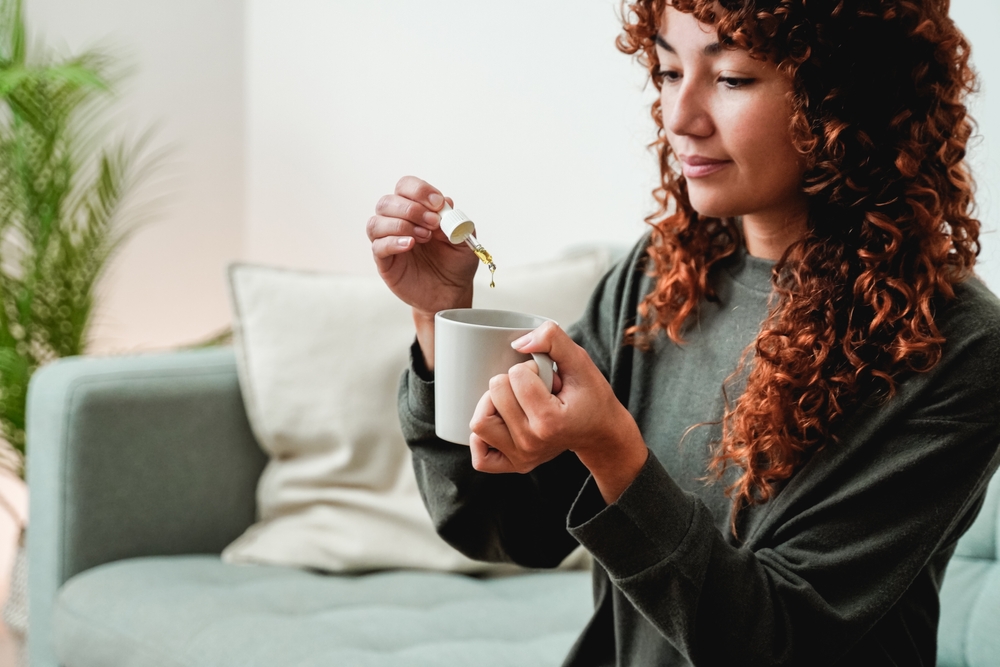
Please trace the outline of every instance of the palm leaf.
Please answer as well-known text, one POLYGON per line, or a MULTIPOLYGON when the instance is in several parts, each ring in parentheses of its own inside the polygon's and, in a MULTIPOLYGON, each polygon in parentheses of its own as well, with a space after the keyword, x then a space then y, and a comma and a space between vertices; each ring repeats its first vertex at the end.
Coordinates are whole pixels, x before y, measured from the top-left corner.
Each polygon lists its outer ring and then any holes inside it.
POLYGON ((3 29, 0 35, 0 62, 7 62, 17 64, 24 62, 26 49, 25 38, 26 32, 23 19, 22 0, 0 0, 0 25, 3 29))
POLYGON ((123 74, 107 51, 92 50, 58 63, 47 55, 37 56, 26 47, 21 0, 0 0, 0 243, 0 436, 24 451, 24 414, 27 383, 36 368, 56 358, 83 353, 93 310, 95 290, 111 257, 147 217, 130 203, 129 193, 162 163, 165 153, 149 151, 149 135, 110 143, 109 113, 114 84, 123 74))
POLYGON ((3 418, 0 422, 0 432, 6 440, 16 447, 23 447, 25 422, 25 396, 30 375, 33 370, 28 360, 14 348, 0 346, 0 410, 3 414, 3 418))

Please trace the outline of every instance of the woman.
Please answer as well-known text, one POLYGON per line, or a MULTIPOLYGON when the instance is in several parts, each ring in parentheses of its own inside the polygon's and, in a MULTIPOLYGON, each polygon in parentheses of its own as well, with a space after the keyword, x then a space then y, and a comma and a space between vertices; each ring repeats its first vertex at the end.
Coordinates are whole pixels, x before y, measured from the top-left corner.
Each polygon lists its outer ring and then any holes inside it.
POLYGON ((548 568, 581 543, 594 555, 595 614, 567 659, 566 665, 934 665, 938 586, 956 541, 974 518, 999 457, 1000 304, 971 273, 979 245, 964 149, 972 128, 962 100, 973 84, 966 42, 947 16, 948 0, 673 0, 644 0, 629 6, 619 47, 646 64, 661 95, 653 107, 662 177, 651 234, 599 284, 584 317, 567 332, 546 325, 514 344, 523 352, 547 352, 558 364, 561 386, 550 396, 528 362, 493 379, 474 416, 471 452, 433 437, 433 312, 471 305, 475 256, 446 242, 436 226, 443 196, 430 185, 409 176, 379 202, 367 229, 381 276, 412 307, 418 336, 400 394, 400 416, 429 510, 442 536, 471 557, 548 568))

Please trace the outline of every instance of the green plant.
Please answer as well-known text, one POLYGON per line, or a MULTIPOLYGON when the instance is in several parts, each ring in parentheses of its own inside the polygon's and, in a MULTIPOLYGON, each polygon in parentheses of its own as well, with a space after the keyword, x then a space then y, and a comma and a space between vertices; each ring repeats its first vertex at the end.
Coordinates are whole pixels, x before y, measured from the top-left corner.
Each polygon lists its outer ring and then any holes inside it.
POLYGON ((96 49, 58 62, 48 53, 28 52, 21 0, 0 0, 0 435, 23 454, 25 443, 25 404, 28 381, 37 367, 56 358, 83 353, 94 303, 94 289, 112 255, 138 224, 124 212, 125 196, 156 158, 141 159, 146 141, 110 140, 108 107, 113 99, 114 58, 96 49))

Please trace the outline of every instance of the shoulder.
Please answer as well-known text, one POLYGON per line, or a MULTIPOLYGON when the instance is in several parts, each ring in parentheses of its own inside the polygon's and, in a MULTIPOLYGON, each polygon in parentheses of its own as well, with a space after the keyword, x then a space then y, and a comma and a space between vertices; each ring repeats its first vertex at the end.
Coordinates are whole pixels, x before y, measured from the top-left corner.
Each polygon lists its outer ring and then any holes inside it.
POLYGON ((642 279, 646 277, 649 258, 648 249, 651 242, 651 233, 647 232, 625 253, 613 264, 606 277, 608 283, 617 286, 636 282, 636 278, 642 279))
POLYGON ((591 310, 600 313, 604 320, 620 320, 623 316, 627 319, 634 317, 634 307, 630 308, 628 304, 637 302, 649 287, 650 277, 648 273, 648 255, 647 250, 650 243, 650 234, 646 233, 625 253, 616 261, 599 283, 591 298, 591 310))
POLYGON ((633 323, 638 302, 643 294, 643 287, 650 279, 646 274, 647 248, 650 241, 648 232, 611 267, 595 288, 582 317, 570 327, 569 332, 572 338, 587 350, 593 360, 607 377, 610 372, 613 358, 623 339, 625 329, 633 323))
POLYGON ((985 329, 996 332, 1000 325, 1000 300, 978 277, 971 277, 955 286, 955 298, 944 305, 940 313, 941 319, 940 326, 952 329, 956 336, 972 335, 976 331, 985 329))
POLYGON ((929 395, 932 411, 942 416, 979 421, 995 419, 996 412, 1000 410, 1000 300, 977 278, 971 278, 955 286, 955 297, 937 309, 934 320, 945 340, 940 361, 929 371, 918 376, 929 395))
POLYGON ((1000 301, 979 278, 972 277, 955 286, 955 297, 939 308, 935 315, 935 321, 945 339, 943 361, 956 363, 972 355, 981 370, 1000 370, 1000 301))

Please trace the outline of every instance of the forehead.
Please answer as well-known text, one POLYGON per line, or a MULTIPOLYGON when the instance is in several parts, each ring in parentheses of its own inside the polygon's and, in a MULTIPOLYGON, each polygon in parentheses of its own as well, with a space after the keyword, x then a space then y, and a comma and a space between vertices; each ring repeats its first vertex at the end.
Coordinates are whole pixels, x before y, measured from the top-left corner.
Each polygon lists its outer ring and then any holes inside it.
POLYGON ((664 53, 673 54, 683 59, 694 59, 712 61, 719 60, 758 72, 775 69, 775 65, 766 58, 755 57, 743 48, 720 44, 716 27, 697 20, 692 14, 679 11, 668 6, 661 19, 659 31, 655 37, 657 49, 662 58, 664 53))
POLYGON ((676 50, 682 46, 691 46, 701 49, 709 45, 718 43, 718 36, 715 26, 698 21, 692 14, 679 11, 667 5, 661 18, 657 42, 668 50, 676 50))

